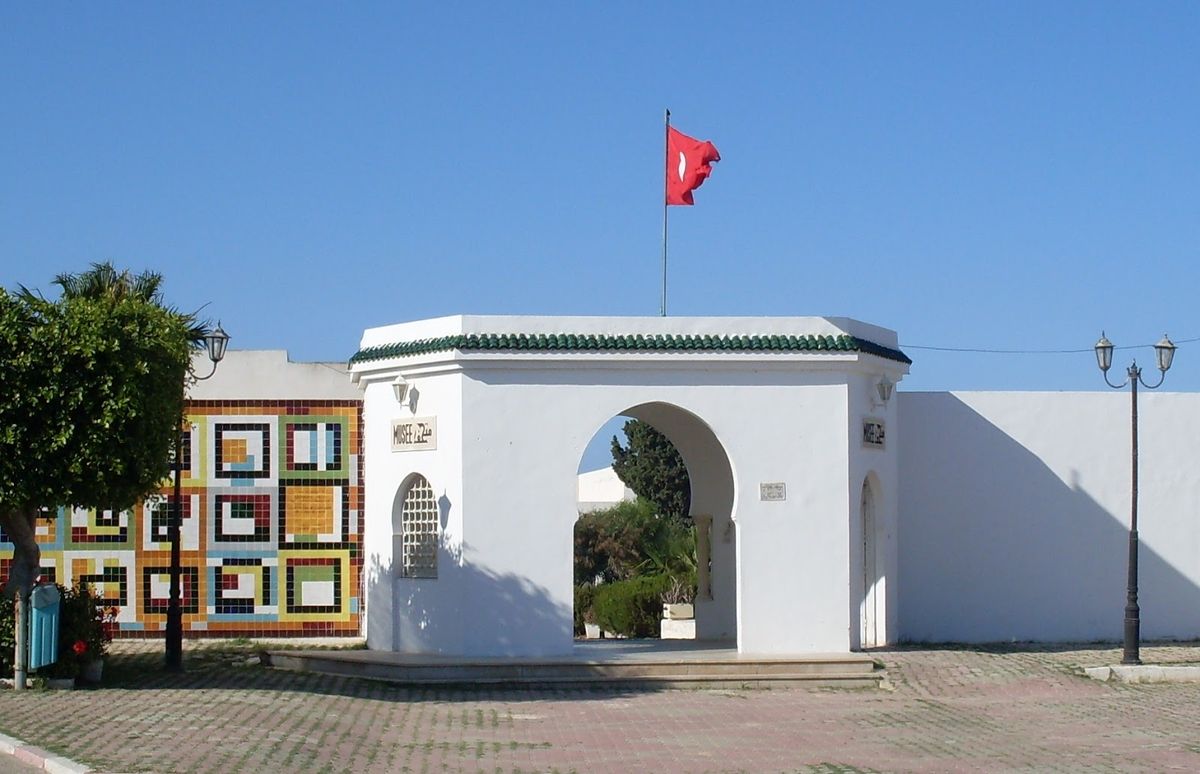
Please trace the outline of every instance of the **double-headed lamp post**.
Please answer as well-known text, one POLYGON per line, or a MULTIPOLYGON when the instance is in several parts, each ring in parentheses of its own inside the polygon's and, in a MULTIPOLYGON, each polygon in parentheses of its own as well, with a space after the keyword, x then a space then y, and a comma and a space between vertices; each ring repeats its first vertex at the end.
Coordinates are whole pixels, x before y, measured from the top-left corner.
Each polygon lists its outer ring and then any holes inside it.
POLYGON ((1127 370, 1127 380, 1117 385, 1109 380, 1108 372, 1112 364, 1114 344, 1103 334, 1095 346, 1097 362, 1107 384, 1117 390, 1129 385, 1131 393, 1131 455, 1132 463, 1131 486, 1131 516, 1128 543, 1128 565, 1127 596, 1124 620, 1123 665, 1140 665, 1140 611, 1138 598, 1138 383, 1150 390, 1159 387, 1165 379, 1165 374, 1171 365, 1176 347, 1166 335, 1154 347, 1160 378, 1155 384, 1149 384, 1142 380, 1141 371, 1134 360, 1127 370))
MULTIPOLYGON (((181 584, 181 554, 180 535, 182 518, 181 469, 182 447, 182 428, 176 433, 173 466, 173 494, 168 531, 171 554, 169 573, 170 577, 169 598, 165 634, 165 666, 170 671, 182 671, 182 627, 181 584)), ((218 364, 224 357, 230 336, 223 330, 218 322, 217 326, 204 337, 207 354, 212 366, 210 372, 204 376, 188 373, 182 386, 185 401, 187 386, 214 376, 218 364)))

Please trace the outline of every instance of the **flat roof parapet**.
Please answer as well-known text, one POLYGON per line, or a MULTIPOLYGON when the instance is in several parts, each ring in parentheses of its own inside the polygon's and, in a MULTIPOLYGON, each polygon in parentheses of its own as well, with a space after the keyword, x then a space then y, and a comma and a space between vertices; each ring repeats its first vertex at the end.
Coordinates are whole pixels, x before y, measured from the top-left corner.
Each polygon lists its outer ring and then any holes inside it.
POLYGON ((898 347, 895 332, 847 318, 801 317, 559 317, 537 316, 450 316, 380 327, 365 331, 359 349, 349 360, 350 367, 376 361, 451 351, 471 353, 671 353, 729 353, 869 354, 908 365, 912 362, 898 347))

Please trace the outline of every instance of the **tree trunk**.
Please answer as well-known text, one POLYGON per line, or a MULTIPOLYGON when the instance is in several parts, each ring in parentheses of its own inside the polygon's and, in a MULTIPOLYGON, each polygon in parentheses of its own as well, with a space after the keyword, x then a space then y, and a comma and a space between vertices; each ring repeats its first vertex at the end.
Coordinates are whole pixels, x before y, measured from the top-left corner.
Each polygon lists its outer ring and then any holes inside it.
POLYGON ((14 689, 21 690, 25 689, 29 595, 40 566, 40 550, 35 538, 35 523, 38 511, 36 507, 20 508, 0 508, 0 524, 15 547, 8 577, 1 593, 16 597, 16 620, 14 624, 15 643, 14 656, 14 689))
POLYGON ((35 538, 35 521, 39 510, 35 507, 0 509, 0 524, 15 547, 8 577, 3 589, 3 594, 12 597, 19 588, 27 596, 40 569, 40 549, 35 538))
POLYGON ((27 641, 29 629, 29 604, 30 596, 28 592, 18 589, 15 606, 16 617, 14 636, 15 643, 14 652, 14 689, 20 691, 26 689, 29 646, 27 641))

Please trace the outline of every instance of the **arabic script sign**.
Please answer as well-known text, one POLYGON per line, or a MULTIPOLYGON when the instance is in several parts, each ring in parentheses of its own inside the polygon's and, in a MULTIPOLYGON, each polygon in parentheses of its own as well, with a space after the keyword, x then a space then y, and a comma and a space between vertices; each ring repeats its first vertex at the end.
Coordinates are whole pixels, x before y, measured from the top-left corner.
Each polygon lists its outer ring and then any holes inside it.
POLYGON ((392 421, 392 452, 422 450, 435 450, 437 446, 437 424, 436 417, 420 417, 408 419, 397 419, 392 421))
POLYGON ((885 446, 885 426, 883 421, 874 419, 865 419, 863 423, 862 442, 865 447, 883 449, 885 446))

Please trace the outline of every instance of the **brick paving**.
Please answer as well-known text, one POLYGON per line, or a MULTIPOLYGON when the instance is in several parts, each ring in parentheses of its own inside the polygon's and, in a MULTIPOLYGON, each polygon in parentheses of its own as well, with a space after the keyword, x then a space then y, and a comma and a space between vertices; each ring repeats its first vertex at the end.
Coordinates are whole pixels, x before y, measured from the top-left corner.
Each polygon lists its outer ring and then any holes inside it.
MULTIPOLYGON (((1200 684, 1104 684, 1081 677, 1079 667, 1117 663, 1119 649, 1090 646, 900 649, 874 653, 888 667, 892 690, 779 689, 763 690, 613 690, 411 689, 363 680, 275 671, 246 663, 256 649, 248 642, 188 642, 185 675, 168 675, 161 670, 161 642, 118 642, 108 661, 103 687, 72 691, 0 691, 0 731, 103 771, 206 772, 314 771, 397 772, 610 772, 1137 771, 1200 771, 1200 684)), ((1142 656, 1149 663, 1200 664, 1200 643, 1145 647, 1142 656)))

